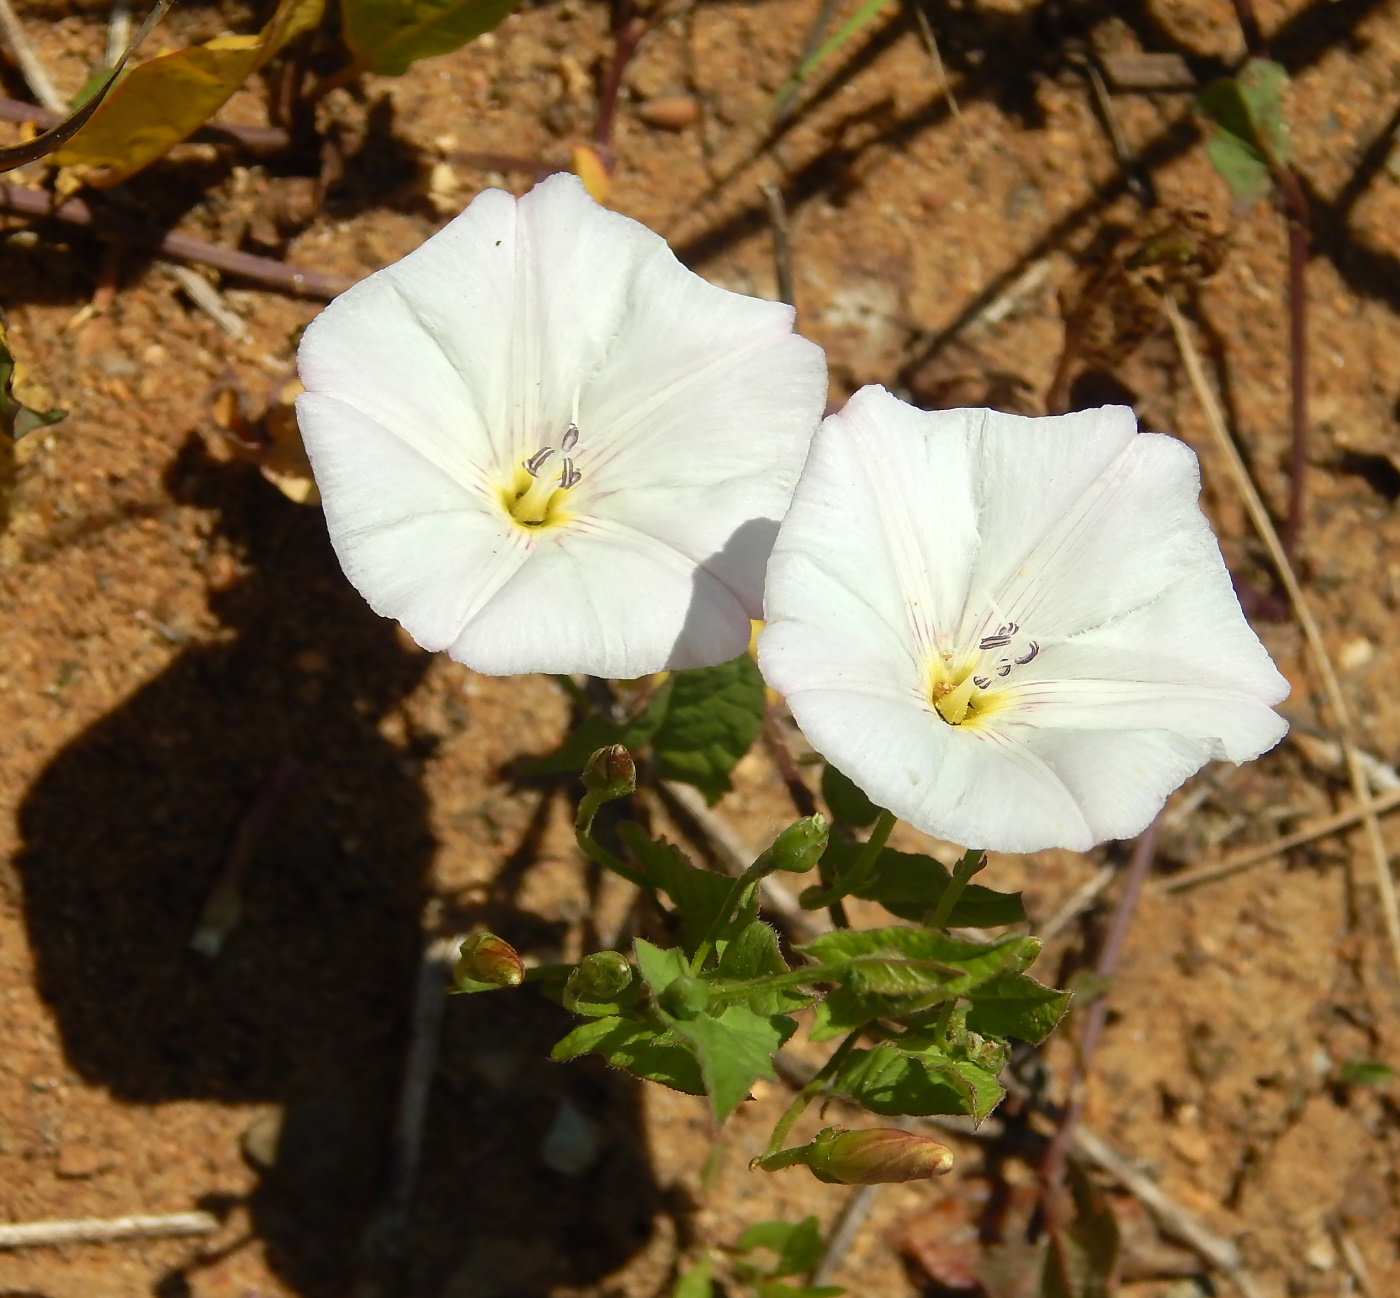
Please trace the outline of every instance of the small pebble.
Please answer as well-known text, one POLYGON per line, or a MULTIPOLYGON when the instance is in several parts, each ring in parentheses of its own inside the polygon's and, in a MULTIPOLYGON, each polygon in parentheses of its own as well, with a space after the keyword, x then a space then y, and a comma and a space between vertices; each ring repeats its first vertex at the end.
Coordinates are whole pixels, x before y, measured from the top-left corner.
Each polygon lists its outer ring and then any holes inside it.
POLYGON ((692 96, 664 96, 649 101, 638 107, 638 115, 648 125, 662 129, 679 131, 694 124, 699 118, 699 105, 692 96))

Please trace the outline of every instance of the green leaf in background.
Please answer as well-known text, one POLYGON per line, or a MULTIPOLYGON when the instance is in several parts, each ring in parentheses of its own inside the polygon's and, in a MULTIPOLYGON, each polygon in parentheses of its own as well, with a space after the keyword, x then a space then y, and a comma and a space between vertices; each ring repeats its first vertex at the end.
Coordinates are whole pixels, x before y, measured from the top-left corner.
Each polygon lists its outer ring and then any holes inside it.
POLYGON ((872 1111, 886 1116, 901 1115, 966 1114, 978 1123, 998 1104, 1004 1093, 994 1073, 971 1061, 955 1058, 934 1048, 910 1052, 890 1043, 871 1048, 851 1051, 830 1084, 835 1093, 846 1095, 872 1111))
POLYGON ((576 774, 597 749, 614 744, 621 744, 634 754, 651 742, 653 735, 665 716, 671 695, 672 685, 669 679, 650 698, 641 712, 629 720, 619 723, 598 714, 586 717, 564 740, 556 751, 537 758, 526 759, 516 764, 522 775, 576 774))
POLYGON ((1117 1218, 1104 1192, 1091 1181, 1080 1165, 1071 1161, 1068 1172, 1076 1210, 1075 1220, 1067 1228, 1055 1231, 1046 1254, 1038 1298, 1106 1298, 1116 1291, 1115 1280, 1122 1240, 1117 1218))
POLYGON ((971 1004, 966 1021, 968 1028, 982 1035, 998 1037, 1013 1037, 1035 1045, 1047 1037, 1068 1009, 1072 994, 1047 987, 1022 972, 995 976, 968 994, 971 1004))
MULTIPOLYGON (((949 869, 931 857, 886 849, 881 850, 869 881, 852 895, 877 902, 900 918, 922 923, 934 909, 950 881, 949 869)), ((948 922, 953 926, 979 928, 998 927, 1026 920, 1021 894, 999 892, 972 882, 964 887, 948 922)), ((837 880, 852 867, 863 845, 832 839, 827 848, 825 866, 837 880)))
MULTIPOLYGON (((721 979, 743 981, 788 972, 788 967, 781 954, 775 929, 760 921, 754 921, 744 926, 724 947, 715 973, 721 979)), ((794 988, 758 989, 743 1002, 758 1015, 772 1015, 796 1011, 812 1003, 811 995, 794 988)))
POLYGON ((680 916, 680 939, 686 953, 692 953, 710 930, 729 901, 734 880, 694 867, 677 847, 662 840, 650 839, 640 827, 625 821, 617 829, 644 877, 656 888, 666 893, 676 906, 680 916))
POLYGON ((1362 1058, 1353 1058, 1345 1062, 1338 1071, 1339 1080, 1344 1083, 1372 1086, 1383 1086, 1395 1077, 1396 1071, 1393 1067, 1380 1061, 1362 1058))
POLYGON ((1283 110, 1282 93, 1289 80, 1283 66, 1266 60, 1250 59, 1235 77, 1218 80, 1201 93, 1197 106, 1214 121, 1217 130, 1207 144, 1208 156, 1239 202, 1252 202, 1269 190, 1274 170, 1289 165, 1295 153, 1283 110))
POLYGON ((713 1288, 711 1277, 710 1257, 706 1256, 680 1276, 672 1291, 672 1298, 712 1298, 713 1288))
POLYGON ((688 783, 701 790, 711 804, 731 788, 729 774, 751 746, 761 725, 765 707, 764 685, 756 664, 746 654, 719 666, 675 672, 669 710, 651 741, 661 777, 688 783))
POLYGON ((879 809, 858 786, 834 766, 827 762, 824 766, 821 778, 821 791, 833 818, 837 822, 853 828, 863 828, 873 824, 879 815, 879 809))
POLYGON ((776 1280, 768 1280, 759 1283, 756 1290, 757 1298, 841 1298, 847 1291, 839 1286, 812 1286, 806 1285, 792 1286, 776 1280))
POLYGON ((500 24, 514 10, 516 0, 342 0, 343 37, 357 64, 365 70, 384 75, 402 75, 415 60, 452 52, 500 24))
POLYGON ((738 1104, 747 1097, 752 1082, 758 1078, 772 1079, 776 1077, 771 1058, 797 1027, 793 1021, 782 1016, 760 1016, 744 1005, 730 1003, 717 1017, 700 1016, 691 1020, 671 1023, 672 1031, 692 1044, 700 1061, 700 1068, 717 1122, 723 1122, 738 1104))
POLYGON ((646 1080, 655 1081, 681 1092, 698 1095, 707 1093, 695 1055, 666 1030, 656 1024, 611 1016, 581 1023, 552 1049, 550 1057, 559 1063, 587 1053, 599 1053, 611 1064, 646 1080))
POLYGON ((760 1222, 746 1229, 736 1242, 736 1249, 745 1252, 761 1249, 769 1250, 777 1255, 775 1264, 764 1268, 769 1277, 781 1277, 806 1273, 815 1267, 821 1256, 822 1244, 818 1221, 815 1216, 810 1216, 797 1223, 778 1221, 760 1222))
POLYGON ((294 37, 320 23, 325 0, 283 0, 259 35, 218 37, 199 46, 162 55, 135 66, 107 96, 84 127, 52 157, 57 166, 77 169, 77 176, 87 184, 106 188, 136 173, 180 143, 217 112, 236 90, 294 37))

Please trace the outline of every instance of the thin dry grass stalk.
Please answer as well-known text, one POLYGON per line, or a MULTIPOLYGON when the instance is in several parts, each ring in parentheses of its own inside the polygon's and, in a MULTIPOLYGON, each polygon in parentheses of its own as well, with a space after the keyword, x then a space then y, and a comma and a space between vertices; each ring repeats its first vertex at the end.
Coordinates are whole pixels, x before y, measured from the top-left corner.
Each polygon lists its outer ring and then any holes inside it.
POLYGON ((1162 301, 1193 389, 1205 415, 1211 435, 1231 470, 1255 527, 1264 542, 1291 601, 1324 690, 1342 748, 1357 809, 1365 831, 1396 972, 1400 977, 1400 910, 1378 817, 1371 803, 1365 770, 1352 737, 1353 729, 1350 713, 1318 624, 1291 563, 1253 481, 1228 432, 1218 402, 1206 378, 1200 357, 1176 301, 1164 295, 1162 301))

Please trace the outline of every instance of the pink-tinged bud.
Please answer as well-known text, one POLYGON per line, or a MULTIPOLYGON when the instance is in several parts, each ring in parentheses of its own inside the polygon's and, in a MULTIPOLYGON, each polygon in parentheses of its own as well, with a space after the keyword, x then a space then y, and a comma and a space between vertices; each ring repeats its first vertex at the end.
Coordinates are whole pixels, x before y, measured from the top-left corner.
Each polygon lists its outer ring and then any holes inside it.
POLYGON ((830 1183, 857 1185, 903 1182, 930 1178, 950 1172, 954 1162, 953 1152, 937 1140, 895 1128, 886 1128, 846 1131, 837 1126, 821 1131, 807 1148, 809 1152, 805 1160, 818 1179, 830 1183))
POLYGON ((520 985, 524 979, 525 969, 520 956, 510 944, 492 933, 484 932, 469 936, 461 945, 459 958, 454 969, 454 981, 460 988, 465 983, 487 984, 497 987, 512 987, 520 985))
POLYGON ((581 779, 585 789, 606 801, 623 797, 632 793, 636 787, 636 775, 634 762, 626 747, 620 744, 614 744, 596 751, 590 756, 583 770, 581 779))

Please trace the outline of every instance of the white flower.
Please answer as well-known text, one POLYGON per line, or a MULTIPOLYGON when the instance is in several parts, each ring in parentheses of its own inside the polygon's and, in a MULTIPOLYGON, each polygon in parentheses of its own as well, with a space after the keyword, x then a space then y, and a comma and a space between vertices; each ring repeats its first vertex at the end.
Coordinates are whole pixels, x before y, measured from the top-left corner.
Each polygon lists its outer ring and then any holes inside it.
POLYGON ((618 677, 718 663, 743 652, 760 609, 765 562, 826 398, 825 367, 820 348, 793 333, 791 308, 723 291, 688 271, 652 231, 591 201, 576 177, 558 174, 519 199, 492 189, 415 252, 348 290, 311 323, 300 347, 298 417, 324 504, 331 538, 346 574, 378 613, 398 619, 418 643, 487 673, 582 672, 618 677))
POLYGON ((1289 687, 1244 619, 1218 548, 1197 502, 1199 479, 1195 455, 1174 437, 1138 433, 1131 410, 1119 406, 1036 420, 984 410, 918 411, 877 387, 866 387, 819 430, 770 562, 759 663, 813 745, 878 803, 930 835, 971 846, 1018 853, 1054 846, 1078 849, 1143 831, 1174 788, 1211 758, 1248 761, 1279 742, 1287 726, 1269 707, 1286 697, 1289 687))

